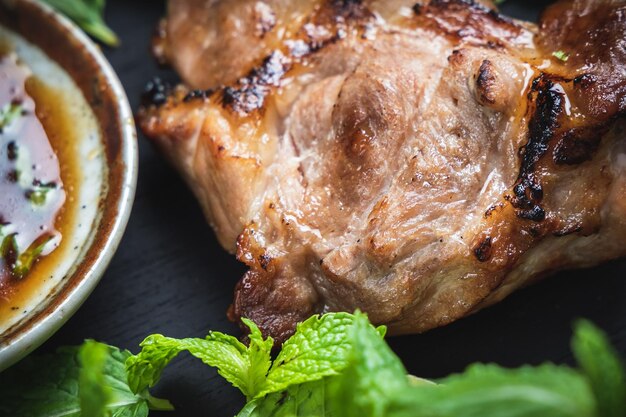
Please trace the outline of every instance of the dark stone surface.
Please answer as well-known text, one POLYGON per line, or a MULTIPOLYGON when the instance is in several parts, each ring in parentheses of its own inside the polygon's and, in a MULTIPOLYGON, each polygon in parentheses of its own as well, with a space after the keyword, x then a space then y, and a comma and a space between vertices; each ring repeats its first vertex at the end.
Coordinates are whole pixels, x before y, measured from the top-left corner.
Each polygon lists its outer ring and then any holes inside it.
MULTIPOLYGON (((220 248, 193 197, 176 174, 155 151, 147 140, 139 135, 140 171, 136 200, 130 222, 119 250, 97 289, 73 318, 39 350, 50 351, 61 345, 77 344, 88 337, 136 351, 141 340, 150 333, 160 333, 174 337, 204 336, 209 329, 237 334, 238 330, 226 320, 225 311, 230 302, 234 285, 243 272, 243 267, 220 248)), ((424 377, 439 377, 459 371, 474 361, 493 362, 509 366, 547 361, 570 362, 569 343, 571 322, 578 317, 590 318, 607 330, 621 352, 626 352, 626 261, 619 261, 596 269, 562 273, 528 289, 518 292, 500 304, 449 326, 420 335, 391 338, 390 343, 403 360, 409 372, 424 377)), ((149 39, 156 22, 164 12, 164 2, 152 0, 136 1, 108 0, 107 20, 124 42, 118 49, 105 49, 105 53, 122 80, 132 105, 136 110, 144 84, 156 74, 175 81, 175 75, 157 68, 149 53, 149 39)), ((154 394, 171 399, 178 411, 172 413, 155 413, 151 415, 225 417, 234 415, 243 404, 242 396, 222 380, 215 372, 188 355, 182 355, 165 373, 154 394)), ((543 2, 509 0, 503 7, 504 11, 518 17, 535 19, 543 2)))

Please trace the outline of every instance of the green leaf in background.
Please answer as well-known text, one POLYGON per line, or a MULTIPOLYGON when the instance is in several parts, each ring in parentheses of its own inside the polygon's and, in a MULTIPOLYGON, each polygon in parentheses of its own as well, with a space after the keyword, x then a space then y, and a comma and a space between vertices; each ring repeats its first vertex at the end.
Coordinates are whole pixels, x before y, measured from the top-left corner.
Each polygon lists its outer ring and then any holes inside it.
POLYGON ((605 334, 590 322, 585 320, 581 320, 575 323, 574 337, 572 341, 572 349, 580 367, 589 381, 598 403, 598 414, 603 417, 626 417, 626 378, 623 364, 614 349, 610 344, 605 334))
POLYGON ((79 373, 79 398, 81 413, 84 416, 102 417, 107 415, 106 408, 111 396, 111 389, 105 383, 105 369, 107 358, 109 354, 109 349, 106 345, 100 344, 92 340, 88 340, 79 349, 78 354, 80 366, 79 373))
POLYGON ((77 348, 60 349, 54 354, 28 357, 18 364, 0 374, 0 391, 2 395, 2 401, 0 401, 0 416, 4 417, 27 416, 43 416, 50 415, 80 417, 80 404, 78 394, 78 371, 77 348))
POLYGON ((332 409, 336 410, 337 416, 346 417, 382 417, 386 415, 387 400, 392 394, 409 386, 405 370, 400 360, 391 350, 382 337, 381 332, 370 324, 365 314, 357 312, 354 317, 354 323, 347 331, 350 349, 348 356, 348 366, 340 376, 329 380, 329 396, 332 409))
POLYGON ((246 346, 234 337, 215 332, 203 339, 173 339, 158 335, 149 336, 142 344, 143 350, 137 355, 88 340, 80 349, 61 349, 56 354, 27 359, 0 376, 0 416, 146 417, 149 409, 171 409, 169 402, 151 397, 146 389, 157 382, 165 366, 180 352, 186 350, 207 364, 218 368, 218 372, 247 395, 249 401, 236 417, 624 417, 626 394, 623 366, 605 336, 589 322, 577 322, 572 346, 582 370, 549 364, 508 369, 493 365, 472 364, 465 372, 439 380, 437 384, 407 375, 402 364, 383 339, 384 329, 372 326, 364 313, 335 313, 313 317, 300 325, 295 335, 288 340, 272 365, 270 354, 273 342, 270 338, 264 339, 256 326, 248 320, 243 321, 251 328, 250 345, 246 346))
POLYGON ((163 408, 171 408, 168 402, 150 397, 146 392, 139 395, 134 394, 128 386, 124 363, 131 355, 128 351, 124 351, 93 341, 88 341, 80 348, 60 348, 56 353, 29 357, 0 374, 0 417, 100 417, 104 416, 121 417, 144 417, 148 415, 149 405, 155 404, 163 408))
POLYGON ((110 46, 115 46, 119 44, 119 40, 114 32, 107 26, 102 17, 104 12, 105 0, 41 0, 67 16, 78 24, 83 30, 102 42, 110 46))
POLYGON ((567 367, 548 364, 537 367, 524 367, 517 369, 507 369, 494 365, 477 364, 470 367, 463 373, 440 380, 438 385, 415 387, 399 392, 392 396, 387 416, 392 417, 411 417, 416 416, 435 417, 596 417, 595 402, 588 383, 580 373, 567 367))

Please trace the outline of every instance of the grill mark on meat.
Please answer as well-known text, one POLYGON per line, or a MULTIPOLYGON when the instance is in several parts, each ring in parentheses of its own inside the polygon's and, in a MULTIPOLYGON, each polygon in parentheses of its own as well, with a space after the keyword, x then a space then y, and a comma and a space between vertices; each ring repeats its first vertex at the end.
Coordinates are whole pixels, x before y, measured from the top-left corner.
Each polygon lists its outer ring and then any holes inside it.
MULTIPOLYGON (((321 50, 326 46, 334 43, 346 37, 347 28, 345 23, 363 23, 371 20, 374 16, 368 8, 363 5, 361 0, 329 0, 329 4, 318 12, 312 19, 315 30, 303 30, 306 41, 299 39, 292 39, 285 42, 287 51, 276 50, 264 59, 261 65, 251 70, 248 75, 240 79, 235 87, 227 86, 222 89, 222 104, 240 114, 249 114, 256 110, 262 109, 266 98, 274 88, 279 86, 282 79, 295 63, 300 61, 304 58, 321 50), (329 35, 320 37, 313 34, 319 27, 330 27, 329 35)), ((204 94, 197 94, 204 98, 204 94)), ((211 96, 212 92, 205 95, 211 96)))
POLYGON ((371 23, 375 18, 374 14, 363 4, 362 0, 328 0, 324 7, 318 10, 302 28, 300 31, 300 40, 291 40, 292 48, 292 54, 294 57, 301 58, 319 51, 325 47, 335 43, 345 38, 350 30, 355 30, 361 32, 360 37, 363 38, 366 30, 371 23))
POLYGON ((476 84, 479 100, 484 103, 494 104, 496 93, 493 89, 497 87, 496 80, 492 63, 488 60, 483 60, 476 78, 476 84))
POLYGON ((187 103, 194 100, 198 99, 201 100, 205 100, 209 98, 214 94, 215 90, 211 89, 204 90, 196 89, 198 90, 193 90, 189 92, 184 96, 183 101, 183 102, 187 103))
POLYGON ((479 3, 474 0, 432 0, 428 3, 430 7, 434 7, 440 10, 444 10, 450 12, 477 12, 489 16, 494 22, 510 24, 514 24, 512 20, 506 17, 501 15, 495 10, 487 7, 483 4, 479 3))
POLYGON ((598 149, 603 135, 607 133, 609 129, 609 124, 600 125, 585 127, 573 128, 566 131, 556 144, 553 157, 554 162, 558 165, 576 165, 586 161, 591 160, 598 149))
POLYGON ((253 69, 247 76, 239 80, 236 87, 225 87, 222 91, 222 101, 224 106, 230 108, 238 113, 248 114, 263 107, 266 98, 272 90, 272 87, 278 87, 283 77, 291 66, 291 62, 286 58, 282 52, 277 50, 263 60, 262 64, 258 67, 253 69))
POLYGON ((535 172, 537 164, 549 149, 551 139, 554 137, 559 127, 559 118, 563 111, 564 99, 561 92, 554 90, 555 84, 543 73, 534 80, 530 94, 535 99, 535 111, 529 123, 528 139, 527 144, 520 149, 520 154, 522 158, 519 177, 513 189, 514 195, 511 202, 516 209, 517 215, 521 218, 538 222, 543 221, 546 216, 545 210, 539 205, 543 197, 543 189, 539 179, 535 172))
POLYGON ((144 90, 141 96, 141 106, 146 107, 152 106, 159 107, 165 103, 172 89, 169 83, 165 82, 158 77, 154 77, 154 78, 146 83, 144 90))
POLYGON ((593 85, 597 81, 595 77, 591 74, 582 74, 584 75, 577 76, 573 81, 575 86, 578 86, 583 89, 587 89, 593 85))
POLYGON ((501 15, 495 10, 489 8, 473 0, 432 0, 427 4, 414 4, 413 11, 418 23, 443 33, 456 40, 474 40, 490 48, 496 48, 504 46, 502 40, 508 41, 513 40, 523 35, 526 30, 513 21, 501 15))
POLYGON ((265 253, 264 253, 259 256, 259 263, 260 267, 264 270, 267 270, 270 263, 272 259, 270 256, 265 253))
POLYGON ((254 17, 256 21, 256 35, 260 38, 264 38, 266 34, 274 28, 276 24, 276 15, 272 8, 266 3, 261 2, 257 2, 254 7, 254 17))
POLYGON ((356 21, 367 19, 371 18, 373 16, 370 10, 364 6, 362 0, 330 0, 331 8, 335 15, 335 19, 339 18, 347 20, 356 21))
POLYGON ((491 217, 497 210, 500 210, 504 208, 506 204, 502 203, 498 203, 498 204, 491 205, 485 212, 484 214, 484 218, 487 219, 491 217))
POLYGON ((492 239, 489 235, 476 244, 473 249, 473 253, 479 262, 487 262, 491 258, 492 252, 492 239))

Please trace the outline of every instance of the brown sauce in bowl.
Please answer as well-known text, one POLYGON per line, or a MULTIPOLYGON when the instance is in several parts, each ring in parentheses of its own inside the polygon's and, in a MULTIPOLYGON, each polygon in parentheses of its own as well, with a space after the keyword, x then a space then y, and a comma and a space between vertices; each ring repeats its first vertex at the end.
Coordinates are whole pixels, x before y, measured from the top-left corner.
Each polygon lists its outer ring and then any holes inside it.
POLYGON ((0 319, 4 310, 17 310, 29 295, 49 274, 50 268, 54 268, 54 259, 63 252, 63 236, 69 228, 77 174, 75 166, 72 143, 75 143, 71 121, 65 114, 61 92, 56 91, 35 77, 31 76, 26 68, 17 63, 14 55, 6 55, 0 59, 0 116, 0 127, 0 207, 0 255, 0 319), (11 120, 7 120, 7 113, 11 120))

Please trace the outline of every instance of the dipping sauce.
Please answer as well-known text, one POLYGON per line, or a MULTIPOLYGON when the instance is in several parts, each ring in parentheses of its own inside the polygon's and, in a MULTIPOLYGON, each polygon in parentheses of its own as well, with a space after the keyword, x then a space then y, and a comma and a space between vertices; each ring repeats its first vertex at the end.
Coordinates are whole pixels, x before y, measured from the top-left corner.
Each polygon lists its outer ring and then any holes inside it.
POLYGON ((27 67, 19 63, 15 54, 7 54, 0 57, 0 298, 7 299, 18 282, 25 279, 37 260, 52 253, 60 244, 61 236, 54 223, 66 199, 66 195, 61 178, 59 162, 44 128, 36 114, 36 103, 26 92, 26 82, 31 74, 27 67))

